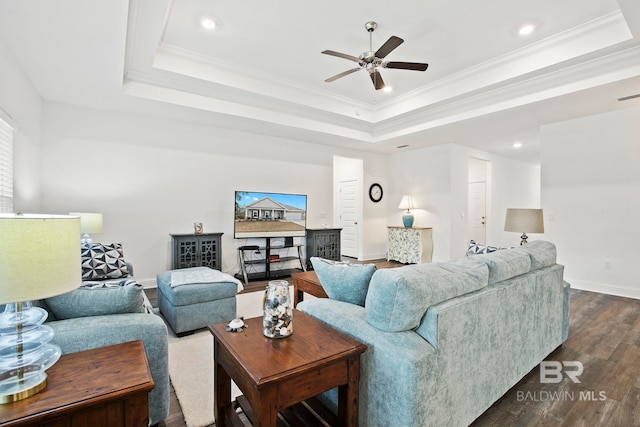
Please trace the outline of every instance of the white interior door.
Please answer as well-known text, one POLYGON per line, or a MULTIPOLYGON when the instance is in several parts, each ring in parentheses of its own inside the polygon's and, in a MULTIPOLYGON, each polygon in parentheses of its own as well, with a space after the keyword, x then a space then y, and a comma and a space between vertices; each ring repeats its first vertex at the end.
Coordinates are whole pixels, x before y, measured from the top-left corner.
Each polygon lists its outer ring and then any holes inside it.
POLYGON ((346 180, 340 182, 340 211, 341 242, 341 255, 351 257, 358 258, 359 229, 358 225, 359 209, 358 196, 359 180, 346 180))
POLYGON ((486 245, 486 182, 476 182, 468 184, 468 224, 469 238, 479 244, 486 245))

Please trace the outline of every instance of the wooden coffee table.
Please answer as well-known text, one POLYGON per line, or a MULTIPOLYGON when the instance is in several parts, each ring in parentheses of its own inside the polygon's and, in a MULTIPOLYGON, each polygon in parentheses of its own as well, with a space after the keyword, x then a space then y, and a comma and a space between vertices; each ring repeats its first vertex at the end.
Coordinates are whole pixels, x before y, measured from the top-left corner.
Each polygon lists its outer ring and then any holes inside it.
POLYGON ((304 298, 303 293, 305 292, 319 298, 328 298, 328 296, 324 290, 314 270, 305 272, 292 274, 294 289, 294 308, 304 298))
POLYGON ((111 426, 144 427, 148 426, 148 394, 154 387, 142 340, 124 343, 65 355, 47 371, 48 383, 44 390, 28 398, 16 402, 0 405, 0 426, 111 426))
POLYGON ((226 324, 209 325, 209 329, 214 338, 214 383, 216 427, 241 425, 238 416, 231 406, 231 379, 245 395, 238 399, 239 404, 248 403, 245 413, 254 426, 275 427, 279 412, 281 417, 294 407, 301 407, 300 403, 334 387, 339 387, 338 425, 353 427, 358 426, 358 398, 360 355, 366 350, 366 346, 298 310, 293 311, 293 334, 286 338, 272 340, 262 335, 262 317, 245 320, 248 327, 242 332, 225 332, 226 324))

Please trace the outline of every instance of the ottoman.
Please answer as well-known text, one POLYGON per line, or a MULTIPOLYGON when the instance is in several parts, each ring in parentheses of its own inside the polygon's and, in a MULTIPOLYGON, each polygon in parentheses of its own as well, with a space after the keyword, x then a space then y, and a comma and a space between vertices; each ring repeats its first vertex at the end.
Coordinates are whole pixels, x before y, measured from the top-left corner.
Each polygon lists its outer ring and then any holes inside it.
POLYGON ((202 328, 215 323, 227 322, 236 317, 236 295, 242 288, 241 282, 229 275, 206 267, 195 267, 168 271, 157 274, 157 297, 159 310, 174 331, 178 336, 183 335, 187 332, 202 328))

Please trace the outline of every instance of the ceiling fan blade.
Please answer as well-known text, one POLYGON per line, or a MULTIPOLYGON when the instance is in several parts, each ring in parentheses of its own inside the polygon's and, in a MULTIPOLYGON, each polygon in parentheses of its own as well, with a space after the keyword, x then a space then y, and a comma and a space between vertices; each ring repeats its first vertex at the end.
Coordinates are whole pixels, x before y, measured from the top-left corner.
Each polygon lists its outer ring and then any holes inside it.
POLYGON ((376 51, 375 56, 378 58, 383 58, 387 56, 391 52, 404 42, 404 40, 396 36, 392 36, 376 51))
POLYGON ((374 72, 370 72, 370 76, 376 90, 379 90, 384 88, 385 86, 384 82, 380 74, 377 70, 372 71, 374 72))
POLYGON ((325 50, 320 53, 338 57, 350 60, 359 63, 363 62, 358 58, 354 56, 334 51, 330 50, 325 50))
POLYGON ((387 62, 382 64, 384 68, 398 69, 402 69, 420 71, 424 71, 428 68, 428 64, 424 63, 402 62, 387 62))
POLYGON ((362 68, 358 67, 360 68, 356 68, 349 70, 348 70, 336 75, 325 80, 325 82, 332 82, 340 78, 350 74, 357 71, 361 70, 362 68))

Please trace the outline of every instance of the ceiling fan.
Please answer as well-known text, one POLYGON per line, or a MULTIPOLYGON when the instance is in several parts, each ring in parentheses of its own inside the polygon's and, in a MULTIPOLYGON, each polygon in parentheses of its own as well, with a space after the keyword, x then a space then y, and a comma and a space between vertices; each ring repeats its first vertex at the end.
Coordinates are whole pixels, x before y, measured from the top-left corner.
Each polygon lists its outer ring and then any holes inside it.
POLYGON ((363 53, 358 57, 330 50, 324 50, 321 53, 347 59, 358 63, 359 67, 348 70, 338 74, 325 80, 325 82, 331 82, 362 69, 366 69, 376 90, 383 89, 385 85, 378 69, 380 67, 385 68, 424 71, 428 68, 428 64, 424 63, 383 61, 386 56, 405 41, 397 36, 391 36, 377 51, 373 52, 372 47, 372 33, 377 27, 377 23, 373 21, 365 22, 365 29, 369 32, 370 40, 369 50, 363 53))

